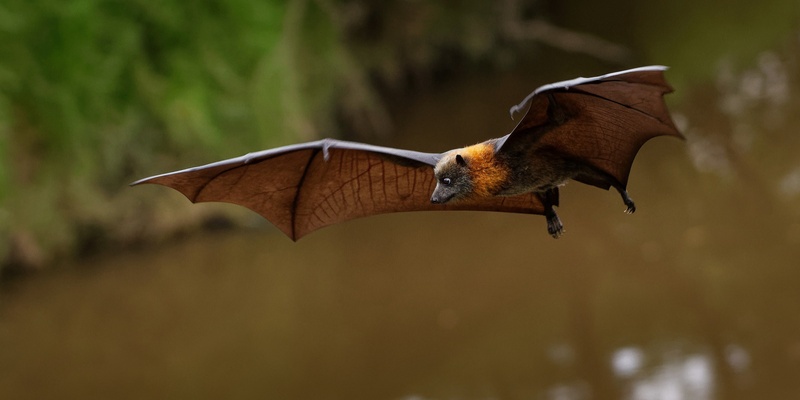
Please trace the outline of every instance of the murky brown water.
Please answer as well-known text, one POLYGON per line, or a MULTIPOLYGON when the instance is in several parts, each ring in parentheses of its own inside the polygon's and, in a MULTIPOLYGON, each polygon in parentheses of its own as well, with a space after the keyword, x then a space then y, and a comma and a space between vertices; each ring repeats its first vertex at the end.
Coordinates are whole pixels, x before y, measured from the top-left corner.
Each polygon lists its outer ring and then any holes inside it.
MULTIPOLYGON (((3 291, 0 306, 0 398, 249 398, 300 399, 715 399, 792 398, 800 393, 800 215, 796 197, 777 197, 754 192, 740 180, 697 171, 683 142, 661 138, 648 143, 638 157, 628 187, 640 210, 628 217, 616 194, 573 183, 562 191, 560 214, 569 233, 557 241, 547 236, 543 217, 479 213, 423 213, 379 216, 325 229, 295 244, 273 229, 207 234, 139 252, 98 257, 78 267, 17 282, 3 291)), ((524 85, 515 84, 515 76, 465 78, 426 95, 401 112, 399 145, 433 151, 468 144, 511 128, 505 108, 551 76, 534 81, 532 72, 524 85)), ((162 196, 177 195, 162 188, 147 187, 162 196)), ((765 182, 766 188, 778 185, 778 177, 765 182)))

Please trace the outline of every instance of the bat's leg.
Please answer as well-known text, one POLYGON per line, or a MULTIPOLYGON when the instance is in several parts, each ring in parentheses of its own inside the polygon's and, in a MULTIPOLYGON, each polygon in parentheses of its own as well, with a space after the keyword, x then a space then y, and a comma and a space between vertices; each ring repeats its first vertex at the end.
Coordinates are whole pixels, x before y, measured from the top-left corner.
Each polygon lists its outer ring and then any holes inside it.
POLYGON ((632 214, 637 210, 634 202, 628 194, 625 187, 612 176, 597 169, 588 167, 581 170, 575 177, 575 179, 585 183, 607 189, 611 186, 615 188, 621 196, 624 203, 627 207, 624 213, 632 214))
POLYGON ((545 192, 537 193, 544 206, 544 212, 547 222, 547 229, 549 234, 554 238, 559 238, 564 232, 563 224, 553 208, 554 206, 558 206, 559 198, 558 187, 547 189, 545 192))
POLYGON ((614 185, 615 188, 620 194, 624 203, 627 207, 624 213, 632 214, 636 211, 636 207, 634 201, 630 197, 626 190, 622 187, 618 185, 614 185))

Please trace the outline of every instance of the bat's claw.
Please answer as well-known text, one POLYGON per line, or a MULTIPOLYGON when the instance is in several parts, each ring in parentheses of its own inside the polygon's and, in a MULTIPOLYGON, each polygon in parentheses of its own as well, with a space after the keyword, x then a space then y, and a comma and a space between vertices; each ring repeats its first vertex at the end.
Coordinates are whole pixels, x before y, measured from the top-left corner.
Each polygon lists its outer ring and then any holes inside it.
POLYGON ((557 215, 547 216, 547 229, 549 234, 554 238, 558 238, 563 235, 565 231, 562 223, 557 215))
POLYGON ((623 201, 627 208, 624 212, 627 214, 632 214, 636 211, 636 207, 634 202, 630 197, 625 189, 619 186, 618 190, 621 195, 623 201))

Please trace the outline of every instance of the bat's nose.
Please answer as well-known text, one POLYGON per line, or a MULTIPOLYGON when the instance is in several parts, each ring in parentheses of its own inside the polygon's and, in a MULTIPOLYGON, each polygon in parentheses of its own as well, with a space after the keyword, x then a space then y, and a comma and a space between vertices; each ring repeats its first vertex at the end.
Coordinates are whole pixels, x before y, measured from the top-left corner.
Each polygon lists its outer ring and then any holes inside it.
POLYGON ((431 203, 436 204, 442 203, 439 197, 438 196, 434 196, 432 197, 431 198, 431 203))

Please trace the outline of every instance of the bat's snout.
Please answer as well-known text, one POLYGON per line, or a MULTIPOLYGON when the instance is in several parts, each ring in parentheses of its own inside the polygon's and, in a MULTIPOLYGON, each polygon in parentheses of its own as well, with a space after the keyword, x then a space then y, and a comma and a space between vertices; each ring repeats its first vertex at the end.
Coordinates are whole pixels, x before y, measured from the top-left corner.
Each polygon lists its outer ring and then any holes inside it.
POLYGON ((454 198, 456 193, 446 187, 437 184, 437 185, 432 194, 430 200, 432 204, 443 204, 447 203, 454 198))
POLYGON ((444 204, 449 202, 453 199, 454 195, 445 193, 444 194, 436 192, 434 192, 430 200, 432 204, 444 204))

